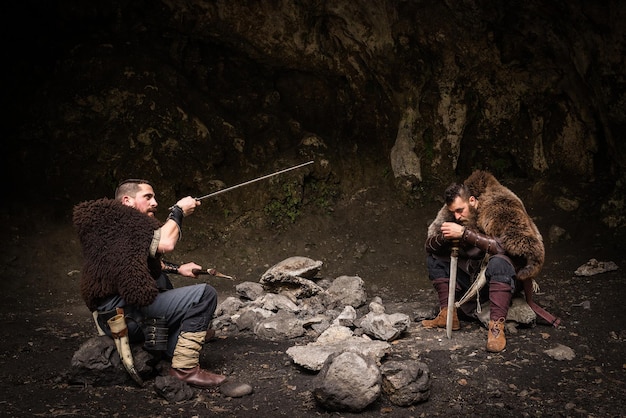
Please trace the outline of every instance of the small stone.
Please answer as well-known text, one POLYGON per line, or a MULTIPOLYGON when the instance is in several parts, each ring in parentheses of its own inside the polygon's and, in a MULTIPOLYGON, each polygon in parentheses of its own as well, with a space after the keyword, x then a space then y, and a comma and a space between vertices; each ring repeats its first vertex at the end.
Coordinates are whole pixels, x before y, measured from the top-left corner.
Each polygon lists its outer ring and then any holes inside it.
POLYGON ((242 397, 250 394, 254 391, 251 385, 245 383, 235 382, 228 382, 228 381, 220 385, 220 392, 225 396, 235 398, 242 397))

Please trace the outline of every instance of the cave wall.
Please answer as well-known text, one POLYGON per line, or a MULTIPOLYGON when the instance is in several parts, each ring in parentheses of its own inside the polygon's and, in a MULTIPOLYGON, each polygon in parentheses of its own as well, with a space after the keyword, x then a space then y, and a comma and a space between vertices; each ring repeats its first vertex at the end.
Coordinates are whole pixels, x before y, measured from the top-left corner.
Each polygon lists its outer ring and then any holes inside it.
POLYGON ((625 5, 618 1, 375 1, 210 1, 190 0, 81 2, 69 0, 44 3, 30 0, 15 8, 15 27, 29 32, 27 37, 13 35, 9 96, 14 98, 7 112, 8 160, 2 169, 31 185, 44 178, 55 196, 72 200, 110 193, 117 180, 131 175, 158 179, 166 197, 205 190, 216 177, 228 184, 308 159, 318 160, 313 177, 349 189, 391 177, 408 194, 425 186, 438 187, 477 168, 489 169, 497 175, 551 181, 570 177, 586 185, 607 177, 615 186, 603 200, 618 209, 623 199, 624 165, 624 31, 625 5))

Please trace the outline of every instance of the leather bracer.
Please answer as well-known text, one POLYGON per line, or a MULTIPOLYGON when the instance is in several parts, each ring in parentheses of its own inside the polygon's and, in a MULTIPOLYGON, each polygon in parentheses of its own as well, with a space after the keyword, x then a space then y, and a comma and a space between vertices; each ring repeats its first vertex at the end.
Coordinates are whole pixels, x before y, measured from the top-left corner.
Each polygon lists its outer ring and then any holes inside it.
POLYGON ((469 229, 465 228, 461 238, 462 242, 469 245, 476 247, 487 253, 492 255, 497 254, 501 254, 505 253, 505 252, 499 241, 489 236, 473 231, 469 229))

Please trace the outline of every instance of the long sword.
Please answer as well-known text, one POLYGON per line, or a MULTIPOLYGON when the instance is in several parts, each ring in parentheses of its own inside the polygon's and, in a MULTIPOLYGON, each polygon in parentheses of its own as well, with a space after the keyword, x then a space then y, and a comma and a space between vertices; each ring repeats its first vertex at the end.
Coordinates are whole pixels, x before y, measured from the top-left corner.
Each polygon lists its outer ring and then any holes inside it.
POLYGON ((252 183, 272 177, 283 173, 303 167, 310 164, 314 163, 314 161, 311 161, 301 164, 285 169, 254 179, 223 189, 216 192, 212 193, 196 198, 197 201, 201 200, 221 194, 252 183))
POLYGON ((456 282, 458 259, 458 253, 459 249, 458 244, 458 240, 454 240, 451 253, 450 274, 449 286, 448 295, 447 318, 446 323, 446 330, 447 338, 450 339, 452 334, 453 317, 455 298, 456 286, 456 282))
MULTIPOLYGON (((194 199, 198 201, 221 194, 235 189, 244 186, 251 184, 258 181, 262 180, 293 170, 298 169, 303 167, 314 163, 314 161, 311 161, 304 163, 288 168, 266 175, 223 189, 200 197, 194 199)), ((168 209, 172 210, 173 206, 168 209)))

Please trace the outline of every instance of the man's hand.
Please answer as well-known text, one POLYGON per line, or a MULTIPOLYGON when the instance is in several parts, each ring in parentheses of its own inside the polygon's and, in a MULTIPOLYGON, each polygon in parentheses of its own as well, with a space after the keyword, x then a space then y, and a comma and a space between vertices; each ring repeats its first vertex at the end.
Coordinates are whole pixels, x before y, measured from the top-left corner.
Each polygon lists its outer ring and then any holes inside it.
POLYGON ((198 277, 193 272, 194 269, 200 269, 201 271, 202 267, 201 266, 193 262, 189 262, 184 264, 179 267, 178 271, 180 275, 188 277, 198 277))
POLYGON ((201 202, 190 196, 181 199, 175 204, 180 207, 183 211, 184 216, 188 216, 194 212, 195 208, 201 204, 201 202))
POLYGON ((465 229, 465 227, 461 225, 454 222, 444 222, 441 227, 441 231, 445 238, 449 240, 457 240, 461 238, 465 229))

